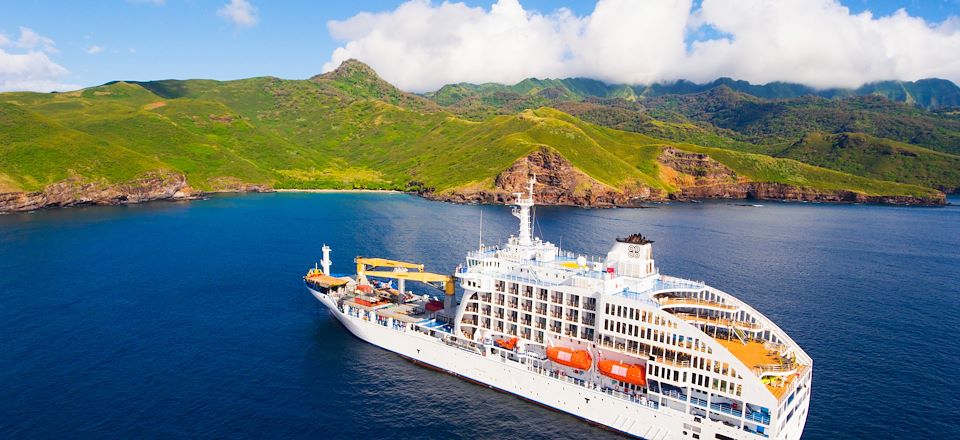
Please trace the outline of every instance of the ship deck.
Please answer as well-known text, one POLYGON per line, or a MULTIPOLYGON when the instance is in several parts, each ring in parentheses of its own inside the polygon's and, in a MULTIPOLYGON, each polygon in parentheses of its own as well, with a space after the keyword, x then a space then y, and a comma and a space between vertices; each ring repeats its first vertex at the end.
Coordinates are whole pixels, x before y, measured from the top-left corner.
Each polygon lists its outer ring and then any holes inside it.
MULTIPOLYGON (((728 350, 732 354, 749 368, 755 371, 767 366, 774 365, 780 365, 782 360, 775 351, 768 350, 762 342, 751 341, 746 344, 736 340, 717 339, 717 341, 728 350)), ((788 389, 790 384, 794 379, 795 375, 789 375, 784 377, 782 383, 766 383, 767 389, 779 400, 788 389)))

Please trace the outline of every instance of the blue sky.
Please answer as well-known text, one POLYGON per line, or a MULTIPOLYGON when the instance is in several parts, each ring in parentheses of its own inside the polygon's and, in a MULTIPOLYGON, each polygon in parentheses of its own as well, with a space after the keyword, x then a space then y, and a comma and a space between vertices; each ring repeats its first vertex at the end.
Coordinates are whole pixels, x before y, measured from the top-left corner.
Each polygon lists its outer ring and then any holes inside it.
MULTIPOLYGON (((65 84, 90 86, 117 79, 143 80, 169 78, 201 78, 230 79, 266 75, 288 78, 305 78, 321 72, 334 50, 346 42, 333 40, 327 24, 331 20, 346 20, 362 11, 392 11, 403 2, 395 0, 380 0, 337 2, 249 0, 256 9, 256 24, 238 25, 217 11, 229 0, 179 0, 15 1, 1 0, 0 5, 0 35, 5 36, 6 46, 0 46, 8 54, 22 54, 32 51, 43 51, 50 61, 69 72, 56 75, 55 81, 65 84), (50 50, 15 46, 23 26, 52 41, 50 50)), ((903 7, 910 15, 924 18, 930 23, 938 23, 960 13, 960 0, 884 0, 880 1, 844 0, 843 4, 856 13, 867 9, 879 16, 888 15, 903 7)), ((560 7, 570 8, 578 17, 591 14, 595 5, 594 1, 570 0, 560 2, 537 0, 520 0, 524 8, 549 13, 560 7)), ((468 0, 467 5, 489 8, 492 1, 468 0)))

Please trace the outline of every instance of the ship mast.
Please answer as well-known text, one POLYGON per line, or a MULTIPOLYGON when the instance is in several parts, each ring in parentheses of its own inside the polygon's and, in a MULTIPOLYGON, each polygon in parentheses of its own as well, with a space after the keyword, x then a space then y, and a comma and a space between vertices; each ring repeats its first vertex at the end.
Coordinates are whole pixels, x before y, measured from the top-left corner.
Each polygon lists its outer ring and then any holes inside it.
POLYGON ((517 198, 515 203, 515 207, 512 212, 520 221, 520 230, 517 243, 521 246, 530 246, 533 244, 532 237, 530 209, 534 205, 533 190, 536 180, 535 176, 531 176, 528 182, 527 191, 527 197, 525 198, 523 193, 513 193, 517 198))

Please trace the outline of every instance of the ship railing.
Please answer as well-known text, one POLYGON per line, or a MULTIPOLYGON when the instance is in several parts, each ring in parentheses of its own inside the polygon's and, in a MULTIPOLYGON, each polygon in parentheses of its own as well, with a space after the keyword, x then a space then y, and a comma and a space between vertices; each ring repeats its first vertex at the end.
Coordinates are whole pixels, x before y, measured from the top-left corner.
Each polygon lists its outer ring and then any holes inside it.
POLYGON ((690 306, 709 307, 727 310, 735 310, 739 308, 734 305, 720 303, 715 301, 711 301, 693 298, 662 298, 657 301, 662 307, 677 306, 690 306))
POLYGON ((691 361, 687 360, 675 360, 667 358, 661 356, 657 356, 655 362, 683 368, 687 368, 691 366, 691 361))
POLYGON ((738 417, 742 416, 742 412, 738 410, 734 410, 731 406, 727 405, 723 405, 718 403, 710 403, 710 409, 718 412, 727 414, 732 415, 738 417))
POLYGON ((685 402, 687 399, 687 395, 675 390, 663 390, 661 394, 665 396, 680 400, 685 402))
POLYGON ((791 371, 797 369, 797 365, 792 362, 787 362, 782 364, 770 364, 760 365, 756 368, 765 372, 784 372, 791 371))
POLYGON ((759 324, 742 321, 732 320, 721 318, 703 316, 687 313, 676 313, 675 316, 686 321, 698 323, 704 323, 710 325, 733 328, 745 328, 755 330, 762 328, 759 324))
POLYGON ((656 410, 660 408, 657 402, 637 396, 624 393, 607 387, 601 386, 593 382, 571 377, 554 371, 535 367, 529 367, 529 370, 556 379, 586 388, 601 392, 610 396, 634 403, 646 406, 656 410))
POLYGON ((787 347, 783 344, 779 343, 766 341, 764 344, 765 349, 771 352, 775 352, 782 356, 787 351, 787 347))
POLYGON ((556 282, 525 277, 522 277, 514 274, 494 273, 493 275, 499 278, 503 278, 508 280, 533 284, 551 286, 557 286, 561 284, 556 282))
POLYGON ((706 288, 706 284, 702 281, 696 281, 673 277, 664 275, 660 275, 655 286, 655 290, 668 290, 673 288, 688 289, 701 289, 706 288))
POLYGON ((690 399, 691 404, 699 406, 703 408, 707 408, 708 404, 706 400, 697 397, 691 396, 690 399))
POLYGON ((770 423, 770 415, 755 411, 747 412, 745 416, 746 420, 754 421, 762 424, 769 425, 770 423))
POLYGON ((620 292, 614 294, 619 295, 629 299, 631 299, 653 307, 657 307, 660 305, 658 303, 650 298, 648 294, 627 289, 625 289, 620 292))

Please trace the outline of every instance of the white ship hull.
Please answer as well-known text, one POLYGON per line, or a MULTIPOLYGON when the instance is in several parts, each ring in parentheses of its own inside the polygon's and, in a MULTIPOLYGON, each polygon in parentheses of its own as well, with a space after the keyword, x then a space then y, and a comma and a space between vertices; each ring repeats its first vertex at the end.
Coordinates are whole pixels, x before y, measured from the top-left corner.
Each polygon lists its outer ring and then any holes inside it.
MULTIPOLYGON (((414 331, 401 331, 366 320, 345 314, 329 296, 308 288, 315 297, 322 302, 345 328, 360 339, 419 363, 523 398, 536 403, 586 420, 629 435, 651 440, 682 439, 759 439, 764 437, 726 426, 722 423, 700 418, 666 408, 655 409, 646 405, 572 383, 563 376, 556 378, 531 370, 525 365, 493 355, 486 356, 446 344, 439 339, 414 331)), ((799 425, 782 431, 786 433, 801 433, 806 417, 798 417, 793 422, 799 425)), ((784 440, 795 440, 800 435, 777 437, 784 440)))

